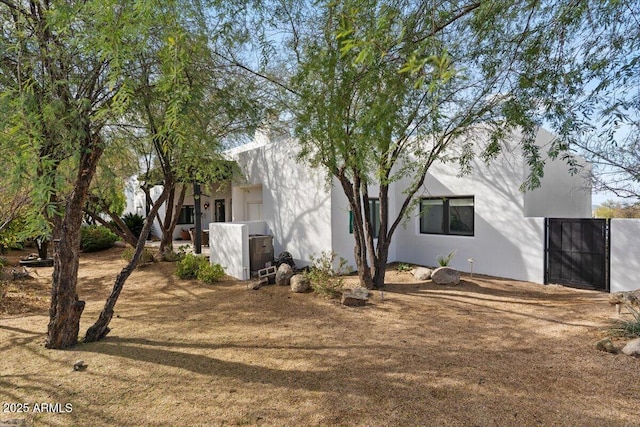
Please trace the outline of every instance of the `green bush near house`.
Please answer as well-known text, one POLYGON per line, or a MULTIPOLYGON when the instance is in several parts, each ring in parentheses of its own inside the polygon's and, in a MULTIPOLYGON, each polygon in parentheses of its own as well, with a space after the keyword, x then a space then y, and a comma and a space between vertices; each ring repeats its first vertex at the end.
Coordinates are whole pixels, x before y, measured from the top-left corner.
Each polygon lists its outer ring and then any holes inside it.
POLYGON ((145 219, 139 214, 128 213, 122 217, 123 222, 126 224, 129 229, 134 235, 137 238, 139 238, 143 228, 145 219))
POLYGON ((111 248, 118 238, 117 235, 107 228, 102 226, 91 225, 81 227, 81 250, 85 252, 95 252, 111 248))
POLYGON ((223 267, 218 264, 210 265, 207 259, 193 254, 186 254, 182 259, 177 262, 176 275, 181 279, 186 280, 197 279, 209 284, 211 284, 221 279, 225 275, 223 267))

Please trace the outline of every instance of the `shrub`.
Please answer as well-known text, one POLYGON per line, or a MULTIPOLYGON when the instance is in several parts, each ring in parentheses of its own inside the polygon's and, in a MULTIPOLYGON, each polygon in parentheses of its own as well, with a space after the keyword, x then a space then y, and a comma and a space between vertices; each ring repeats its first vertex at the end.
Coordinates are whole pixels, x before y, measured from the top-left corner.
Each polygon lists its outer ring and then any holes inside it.
MULTIPOLYGON (((146 248, 144 248, 140 259, 138 265, 142 265, 154 262, 155 258, 153 252, 146 248)), ((120 258, 126 262, 130 262, 135 252, 135 248, 128 246, 123 252, 120 258)))
POLYGON ((122 217, 123 222, 126 224, 129 229, 134 235, 135 237, 139 238, 143 228, 145 219, 139 214, 128 213, 122 217))
POLYGON ((177 262, 176 274, 179 278, 184 280, 195 279, 197 278, 198 272, 202 266, 207 264, 206 258, 201 257, 191 254, 187 254, 183 259, 177 262))
POLYGON ((630 312, 631 319, 623 320, 618 320, 615 322, 615 326, 611 328, 611 333, 616 336, 631 337, 640 337, 640 310, 634 308, 628 305, 627 306, 630 312))
POLYGON ((218 264, 211 265, 207 263, 206 265, 201 266, 197 273, 197 278, 202 281, 208 284, 212 284, 218 281, 226 275, 222 266, 218 264))
POLYGON ((412 266, 408 264, 404 263, 398 263, 396 270, 399 272, 409 272, 412 268, 412 266))
POLYGON ((334 262, 337 255, 333 252, 327 252, 323 251, 319 257, 311 256, 311 267, 308 271, 304 273, 305 277, 309 280, 313 291, 323 296, 331 298, 338 297, 343 286, 343 280, 341 275, 348 273, 347 262, 344 258, 340 258, 338 264, 337 268, 334 268, 334 262))
POLYGON ((448 266, 451 261, 455 256, 457 251, 453 250, 446 256, 441 256, 437 257, 437 261, 440 266, 444 267, 448 266))
POLYGON ((102 226, 90 225, 92 226, 83 226, 81 230, 81 249, 85 252, 93 252, 111 248, 116 240, 118 239, 117 235, 107 228, 102 226))

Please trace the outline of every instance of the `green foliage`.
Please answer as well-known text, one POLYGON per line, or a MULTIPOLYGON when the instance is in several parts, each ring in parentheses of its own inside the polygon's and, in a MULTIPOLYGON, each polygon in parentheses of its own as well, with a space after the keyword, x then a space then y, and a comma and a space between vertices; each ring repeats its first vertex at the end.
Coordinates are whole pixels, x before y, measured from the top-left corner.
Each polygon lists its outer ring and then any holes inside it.
POLYGON ((90 225, 92 226, 83 226, 81 229, 81 238, 80 247, 83 252, 93 252, 111 248, 116 240, 118 239, 117 235, 107 228, 102 226, 90 225))
POLYGON ((343 279, 341 276, 350 272, 347 266, 347 261, 341 257, 338 261, 338 265, 335 267, 336 255, 334 252, 328 252, 324 251, 318 256, 311 256, 311 267, 304 274, 309 281, 314 292, 325 297, 334 298, 339 296, 343 286, 343 279))
POLYGON ((208 284, 212 284, 222 279, 225 275, 224 269, 221 265, 217 264, 210 265, 207 261, 207 264, 200 267, 197 273, 197 279, 202 281, 208 284))
MULTIPOLYGON (((156 260, 153 252, 146 248, 144 248, 140 259, 138 265, 142 265, 152 263, 156 260)), ((135 248, 127 246, 121 255, 121 259, 126 262, 130 262, 132 260, 135 253, 135 248)))
POLYGON ((0 268, 4 267, 8 265, 8 260, 6 258, 2 257, 0 257, 0 268))
POLYGON ((632 338, 636 337, 640 337, 640 310, 636 309, 629 305, 627 305, 631 318, 624 320, 619 320, 615 321, 615 325, 609 331, 615 336, 631 337, 632 338))
POLYGON ((453 250, 450 252, 445 256, 438 256, 437 259, 438 264, 443 267, 449 266, 449 265, 451 261, 455 256, 457 251, 453 250))
POLYGON ((399 272, 409 272, 412 268, 413 267, 409 264, 403 263, 398 263, 396 270, 399 272))
POLYGON ((134 235, 135 237, 139 238, 145 221, 144 217, 138 214, 128 213, 122 217, 123 222, 126 224, 129 229, 134 235))
POLYGON ((177 262, 176 275, 181 279, 185 280, 196 279, 204 281, 206 283, 211 284, 221 279, 225 274, 222 266, 218 264, 210 265, 208 260, 205 257, 197 256, 193 254, 186 254, 182 259, 177 262))

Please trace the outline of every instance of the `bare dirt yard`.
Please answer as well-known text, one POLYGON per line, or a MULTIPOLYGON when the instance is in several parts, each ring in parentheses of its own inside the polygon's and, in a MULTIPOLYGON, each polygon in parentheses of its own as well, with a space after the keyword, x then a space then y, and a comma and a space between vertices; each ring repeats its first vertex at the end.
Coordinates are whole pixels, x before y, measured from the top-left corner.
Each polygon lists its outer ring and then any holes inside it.
MULTIPOLYGON (((10 420, 22 426, 203 426, 252 425, 287 426, 640 426, 640 359, 595 350, 595 343, 609 334, 607 328, 617 315, 606 294, 484 277, 466 277, 458 287, 440 287, 429 282, 415 282, 409 274, 390 270, 385 292, 374 291, 367 307, 351 308, 313 294, 295 294, 285 287, 269 286, 250 291, 245 283, 229 279, 212 286, 196 281, 182 281, 173 276, 174 263, 157 263, 137 270, 129 279, 117 305, 111 332, 105 340, 64 351, 44 349, 51 268, 35 268, 34 279, 12 282, 0 306, 0 425, 10 420), (74 371, 71 366, 80 358, 89 366, 83 371, 74 371)), ((78 294, 87 302, 81 326, 81 336, 95 320, 119 270, 121 248, 82 256, 78 294)))

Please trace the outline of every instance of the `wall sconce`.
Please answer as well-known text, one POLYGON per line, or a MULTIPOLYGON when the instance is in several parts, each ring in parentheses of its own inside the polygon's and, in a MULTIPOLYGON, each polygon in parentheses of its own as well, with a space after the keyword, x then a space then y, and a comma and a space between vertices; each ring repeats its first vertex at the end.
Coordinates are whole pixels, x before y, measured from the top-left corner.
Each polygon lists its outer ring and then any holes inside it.
POLYGON ((206 211, 209 207, 210 205, 210 203, 209 202, 205 202, 203 206, 206 211))

